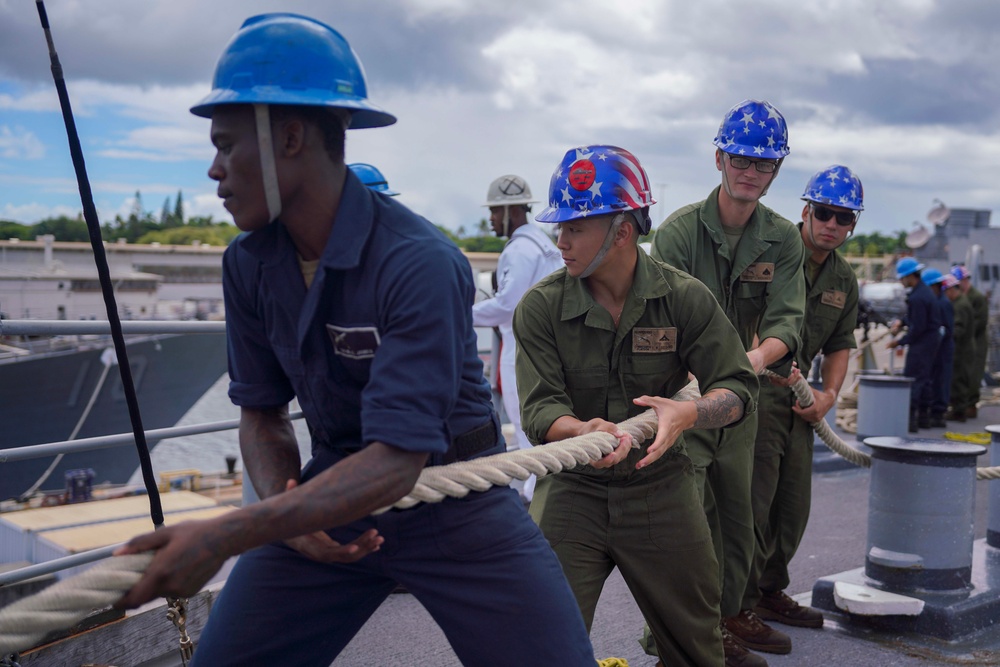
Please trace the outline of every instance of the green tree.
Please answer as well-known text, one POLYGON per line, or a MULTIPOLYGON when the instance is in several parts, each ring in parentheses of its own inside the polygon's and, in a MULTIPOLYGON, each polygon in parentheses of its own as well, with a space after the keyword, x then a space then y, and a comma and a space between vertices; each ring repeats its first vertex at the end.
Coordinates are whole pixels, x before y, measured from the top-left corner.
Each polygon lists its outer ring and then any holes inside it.
POLYGON ((169 225, 171 213, 170 200, 169 195, 165 200, 162 207, 160 217, 160 224, 165 227, 169 225))
POLYGON ((31 238, 51 233, 57 241, 81 241, 85 242, 90 239, 86 222, 79 218, 70 218, 65 216, 43 219, 31 227, 31 238))
POLYGON ((179 227, 149 232, 138 239, 137 243, 146 244, 156 242, 166 245, 192 245, 194 241, 199 241, 203 244, 222 246, 228 245, 235 234, 229 236, 224 228, 216 227, 193 227, 185 225, 179 227))
POLYGON ((22 240, 29 240, 33 239, 31 226, 25 225, 17 222, 5 220, 0 220, 0 240, 6 240, 14 238, 22 240))
POLYGON ((477 236, 461 239, 459 242, 459 247, 468 252, 493 252, 498 253, 502 251, 506 242, 505 239, 489 236, 477 236))
POLYGON ((194 227, 209 227, 215 224, 227 226, 232 226, 227 222, 223 221, 219 223, 214 223, 211 215, 206 216, 196 216, 188 219, 186 225, 194 227))
POLYGON ((176 199, 173 214, 173 219, 176 227, 177 226, 183 225, 185 219, 182 193, 179 189, 176 199))
POLYGON ((439 230, 448 237, 451 241, 457 245, 459 245, 460 241, 458 236, 450 230, 440 225, 436 225, 439 230))

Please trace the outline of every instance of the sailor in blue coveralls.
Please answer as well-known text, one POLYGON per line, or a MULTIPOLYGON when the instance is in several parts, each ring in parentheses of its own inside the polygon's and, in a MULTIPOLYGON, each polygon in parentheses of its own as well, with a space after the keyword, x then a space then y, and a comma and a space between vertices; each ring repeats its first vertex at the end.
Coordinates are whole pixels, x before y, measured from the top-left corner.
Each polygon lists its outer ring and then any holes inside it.
POLYGON ((901 338, 892 340, 887 346, 891 349, 904 345, 908 346, 904 368, 904 376, 915 378, 911 388, 909 432, 917 432, 918 428, 931 428, 930 412, 933 401, 932 369, 941 339, 941 318, 935 295, 921 279, 920 271, 925 267, 910 256, 898 260, 896 267, 897 278, 907 290, 907 314, 904 321, 896 321, 890 329, 896 334, 902 325, 908 330, 901 338))
POLYGON ((191 111, 212 118, 212 139, 218 151, 209 173, 243 234, 224 253, 224 275, 232 401, 241 407, 240 438, 245 467, 262 501, 212 520, 180 524, 134 539, 121 553, 158 550, 144 578, 118 603, 129 608, 160 595, 192 596, 230 556, 242 553, 215 605, 194 656, 194 665, 329 665, 394 588, 401 583, 429 610, 465 666, 557 665, 594 667, 595 661, 580 613, 552 550, 509 486, 370 517, 410 491, 423 467, 502 452, 505 448, 477 352, 471 310, 475 290, 468 261, 433 225, 387 197, 366 188, 343 164, 344 128, 387 126, 396 119, 369 103, 359 63, 343 38, 329 27, 305 17, 277 13, 249 19, 231 41, 217 67, 213 92, 191 111), (298 397, 313 439, 313 457, 302 471, 286 405, 298 397))

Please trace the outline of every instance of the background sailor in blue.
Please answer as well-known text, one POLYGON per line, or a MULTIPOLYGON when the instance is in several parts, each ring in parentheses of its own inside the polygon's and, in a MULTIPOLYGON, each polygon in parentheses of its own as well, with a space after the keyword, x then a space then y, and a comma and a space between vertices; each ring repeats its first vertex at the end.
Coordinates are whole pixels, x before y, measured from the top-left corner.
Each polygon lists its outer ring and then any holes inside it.
POLYGON ((952 302, 945 292, 952 283, 946 279, 951 275, 946 276, 936 269, 931 268, 924 271, 921 277, 923 282, 930 287, 937 301, 941 323, 941 338, 937 354, 934 359, 931 373, 932 399, 930 411, 930 424, 931 428, 946 427, 945 414, 949 405, 953 363, 954 359, 954 340, 955 318, 952 302))
POLYGON ((246 470, 262 500, 213 520, 181 524, 136 538, 119 552, 158 551, 144 577, 118 604, 131 608, 160 595, 192 596, 230 556, 242 553, 213 609, 194 656, 194 665, 329 665, 398 583, 403 584, 438 622, 463 664, 493 666, 538 664, 592 667, 595 662, 582 619, 554 554, 510 487, 501 487, 457 499, 369 516, 409 492, 424 465, 500 452, 504 447, 476 349, 471 313, 474 291, 470 267, 461 252, 427 221, 361 183, 343 164, 344 127, 378 127, 395 119, 368 102, 359 64, 344 39, 329 27, 305 17, 277 13, 249 19, 228 46, 217 68, 213 93, 191 111, 212 118, 212 138, 218 151, 209 173, 243 234, 226 250, 224 268, 232 400, 241 407, 240 441, 246 470), (297 396, 313 436, 313 457, 302 473, 286 403, 297 396), (276 62, 261 68, 260 52, 276 62))
POLYGON ((889 349, 904 345, 908 346, 904 368, 904 376, 915 378, 911 388, 909 432, 917 432, 918 428, 931 428, 930 410, 933 399, 933 389, 931 377, 933 363, 937 355, 941 336, 941 321, 936 298, 929 287, 921 280, 920 271, 925 267, 910 256, 899 260, 896 267, 897 279, 907 288, 907 314, 903 321, 894 322, 891 330, 896 334, 903 325, 907 329, 906 333, 888 344, 889 349))

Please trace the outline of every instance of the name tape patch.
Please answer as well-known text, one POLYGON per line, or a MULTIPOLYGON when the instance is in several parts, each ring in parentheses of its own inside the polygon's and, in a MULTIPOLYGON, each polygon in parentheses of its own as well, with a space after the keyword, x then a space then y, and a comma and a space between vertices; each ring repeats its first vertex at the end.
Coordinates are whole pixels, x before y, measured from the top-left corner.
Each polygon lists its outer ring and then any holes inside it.
POLYGON ((326 328, 332 342, 335 354, 352 359, 373 359, 376 351, 380 344, 380 337, 376 327, 342 327, 331 324, 326 324, 326 328))
POLYGON ((821 304, 832 306, 839 309, 843 309, 846 304, 846 293, 841 291, 831 289, 823 292, 821 298, 821 304))
POLYGON ((770 262, 760 262, 751 264, 740 274, 740 279, 744 282, 772 282, 774 275, 774 263, 770 262))
POLYGON ((672 352, 676 351, 677 339, 677 328, 672 326, 667 328, 634 328, 632 332, 632 352, 637 353, 651 353, 672 352))

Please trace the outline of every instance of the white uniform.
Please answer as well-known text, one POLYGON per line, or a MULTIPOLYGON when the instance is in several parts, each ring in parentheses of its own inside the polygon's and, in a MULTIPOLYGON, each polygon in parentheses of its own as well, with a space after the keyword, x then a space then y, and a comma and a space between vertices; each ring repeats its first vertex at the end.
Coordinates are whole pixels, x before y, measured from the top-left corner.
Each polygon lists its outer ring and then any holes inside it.
MULTIPOLYGON (((499 327, 502 343, 502 352, 499 366, 504 408, 515 429, 518 448, 527 450, 531 445, 522 431, 515 375, 515 361, 516 345, 512 330, 513 311, 526 291, 541 279, 564 266, 560 252, 543 230, 531 224, 524 224, 512 233, 499 258, 497 266, 497 291, 494 298, 482 301, 473 306, 474 327, 499 327)), ((535 477, 525 481, 522 493, 530 501, 534 489, 535 477)))

